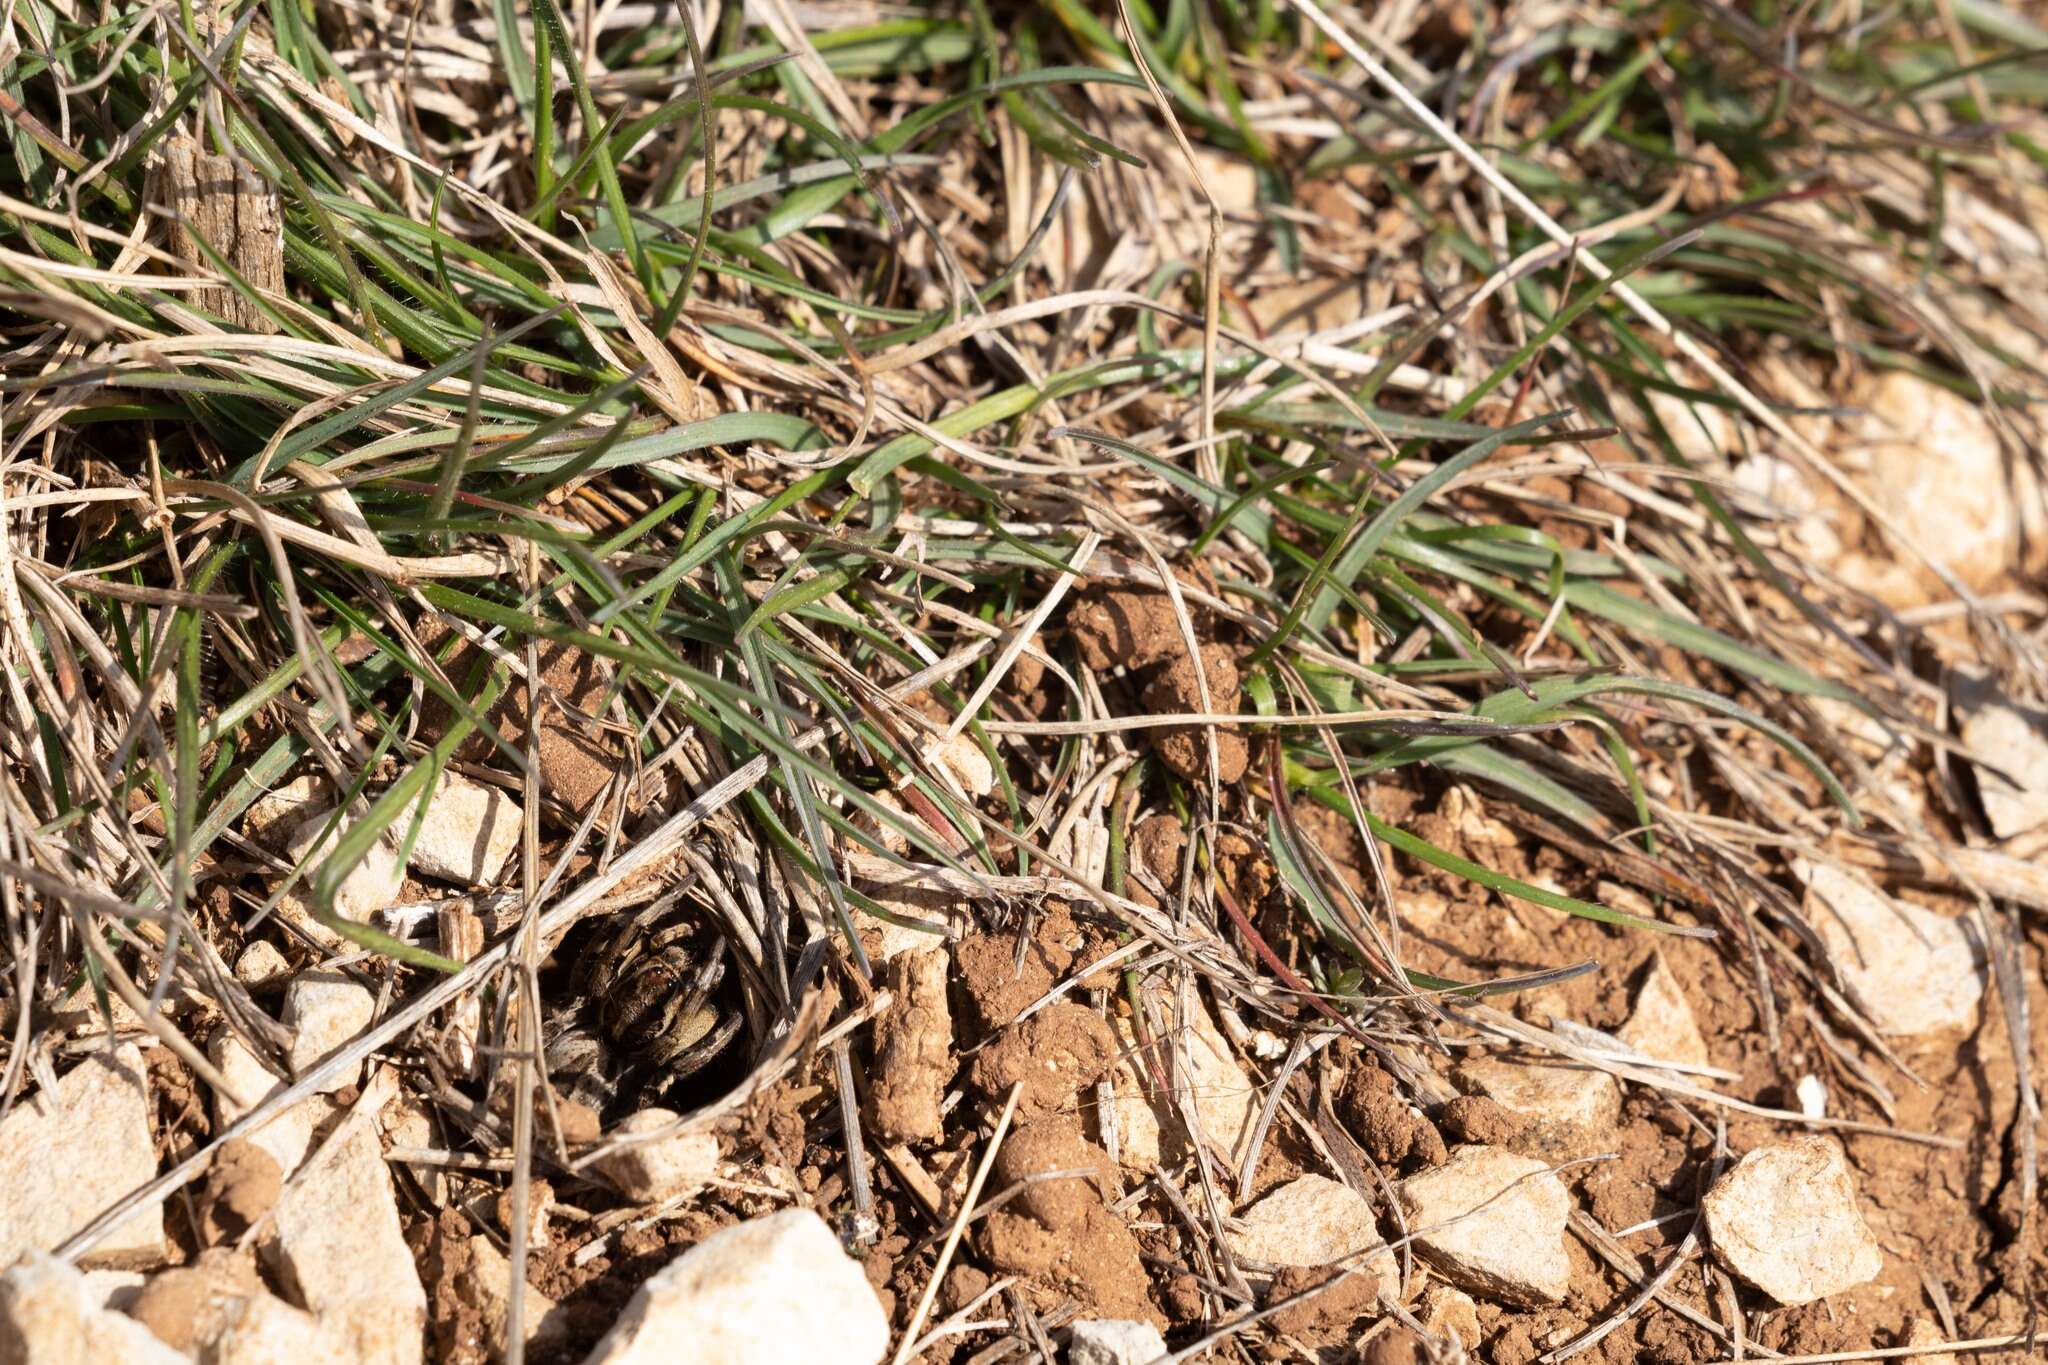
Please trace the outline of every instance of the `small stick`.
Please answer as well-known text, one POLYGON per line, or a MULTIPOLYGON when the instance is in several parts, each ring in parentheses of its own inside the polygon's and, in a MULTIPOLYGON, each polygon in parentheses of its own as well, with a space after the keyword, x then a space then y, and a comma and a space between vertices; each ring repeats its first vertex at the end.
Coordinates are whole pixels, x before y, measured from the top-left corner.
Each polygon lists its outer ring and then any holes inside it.
MULTIPOLYGON (((2018 1333, 2004 1337, 1987 1337, 1929 1344, 1777 1357, 1776 1365, 1836 1365, 1840 1362, 1904 1359, 1946 1353, 1992 1351, 2014 1348, 2032 1348, 2037 1339, 2030 1333, 2018 1333)), ((1748 1361, 1726 1356, 1707 1365, 1749 1365, 1748 1361)))
POLYGON ((922 1327, 979 1197, 1010 1124, 1023 1087, 1021 1080, 1013 1085, 991 1139, 953 1222, 925 1290, 903 1333, 890 1365, 903 1365, 917 1341, 922 1327))
POLYGON ((849 1045, 843 1035, 831 1044, 846 1151, 848 1178, 854 1204, 853 1241, 863 1248, 870 1246, 878 1235, 880 1226, 875 1214, 870 1168, 861 1128, 858 1097, 854 1087, 849 1045))

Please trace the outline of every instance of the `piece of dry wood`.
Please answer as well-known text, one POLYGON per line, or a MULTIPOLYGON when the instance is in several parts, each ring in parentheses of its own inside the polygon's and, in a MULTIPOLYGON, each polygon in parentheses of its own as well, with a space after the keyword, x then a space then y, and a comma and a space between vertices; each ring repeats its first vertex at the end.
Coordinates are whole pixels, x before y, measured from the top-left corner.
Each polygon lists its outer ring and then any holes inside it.
MULTIPOLYGON (((176 216, 171 220, 170 250, 203 272, 217 269, 199 245, 202 239, 257 291, 276 295, 284 292, 283 236, 280 203, 276 191, 237 158, 210 153, 191 137, 173 136, 164 142, 162 174, 163 199, 176 216)), ((224 285, 191 294, 194 305, 222 317, 231 327, 254 332, 275 332, 275 325, 253 300, 232 286, 224 285)))

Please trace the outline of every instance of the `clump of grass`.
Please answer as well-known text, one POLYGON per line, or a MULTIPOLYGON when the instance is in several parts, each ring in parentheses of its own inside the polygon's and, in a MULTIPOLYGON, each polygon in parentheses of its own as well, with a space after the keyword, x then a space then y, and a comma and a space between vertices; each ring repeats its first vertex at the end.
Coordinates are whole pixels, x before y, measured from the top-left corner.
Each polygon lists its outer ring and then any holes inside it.
POLYGON ((848 851, 951 873, 951 885, 1058 885, 1274 1020, 1371 1019, 1405 1037, 1448 1001, 1528 983, 1426 979, 1403 969, 1389 891, 1358 897, 1299 823, 1304 802, 1336 811, 1362 839, 1537 905, 1651 932, 1720 933, 1752 962, 1766 1010, 1871 1033, 1840 995, 1814 996, 1812 949, 1755 850, 1855 829, 1843 745, 1808 702, 1845 703, 1909 725, 1913 636, 1777 537, 1692 429, 1725 417, 1745 442, 1812 463, 1771 375, 1904 370, 1972 397, 2029 453, 2042 386, 2041 31, 1997 4, 1741 15, 1712 4, 1622 6, 1557 25, 1522 7, 1404 6, 1376 16, 1273 3, 925 8, 880 20, 815 6, 754 26, 740 7, 568 10, 544 0, 387 13, 337 5, 15 10, 0 237, 6 392, 7 928, 16 950, 8 1102, 30 1065, 32 1005, 80 969, 200 989, 240 1028, 261 1012, 221 968, 221 953, 274 916, 313 952, 337 929, 386 960, 404 995, 439 968, 478 990, 533 967, 598 897, 571 897, 562 869, 697 848, 690 867, 751 919, 757 1037, 785 1033, 826 974, 865 976, 854 913, 894 914, 846 874, 848 851), (1140 753, 1040 605, 1086 580, 1167 587, 1163 566, 1200 567, 1199 608, 1243 659, 1254 775, 1229 790, 1158 767, 1113 810, 1179 810, 1198 833, 1184 900, 1152 917, 1107 887, 1062 813, 1108 823, 1107 796, 1140 753), (502 948, 460 969, 394 922, 359 927, 329 913, 339 882, 377 838, 406 837, 452 763, 526 794, 532 821, 502 948), (1379 818, 1367 793, 1426 771, 1473 784, 1661 899, 1651 918, 1508 877, 1379 818), (626 760, 602 819, 558 821, 526 745, 487 719, 547 643, 610 661, 603 723, 626 760), (260 291, 224 241, 178 257, 154 170, 173 137, 227 160, 278 196, 284 288, 260 291), (1261 835, 1314 945, 1280 984, 1215 899, 1209 841, 1228 824, 1261 835), (332 839, 298 869, 310 919, 236 830, 260 793, 311 770, 347 796, 332 839), (930 753, 938 731, 963 732, 995 762, 998 797, 977 806, 930 753), (1651 789, 1654 735, 1685 736, 1716 793, 1651 789), (1264 306, 1307 282, 1356 293, 1354 316, 1264 306), (1025 661, 1047 678, 1048 710, 1027 716, 998 676, 1025 661), (456 636, 487 645, 467 675, 447 667, 456 636))

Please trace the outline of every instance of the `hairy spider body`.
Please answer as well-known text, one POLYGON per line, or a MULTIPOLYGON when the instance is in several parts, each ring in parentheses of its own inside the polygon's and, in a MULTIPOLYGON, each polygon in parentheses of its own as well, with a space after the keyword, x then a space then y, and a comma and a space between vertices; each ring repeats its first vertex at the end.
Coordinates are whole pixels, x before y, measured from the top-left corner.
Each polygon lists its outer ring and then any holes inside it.
POLYGON ((722 987, 728 975, 726 938, 686 921, 665 921, 656 908, 590 940, 577 959, 572 976, 572 999, 557 1016, 546 1047, 550 1071, 570 1096, 602 1112, 613 1108, 627 1095, 660 1094, 715 1061, 738 1034, 744 1019, 722 987))

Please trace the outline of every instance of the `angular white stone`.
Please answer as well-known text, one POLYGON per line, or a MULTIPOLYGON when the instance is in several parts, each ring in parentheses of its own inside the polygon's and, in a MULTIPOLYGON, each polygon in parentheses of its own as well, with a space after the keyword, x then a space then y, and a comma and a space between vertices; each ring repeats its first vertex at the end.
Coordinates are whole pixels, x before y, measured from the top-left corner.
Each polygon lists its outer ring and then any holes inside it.
POLYGON ((1238 1063, 1205 1005, 1197 1005, 1191 1012, 1175 1053, 1183 1064, 1184 1094, 1163 1093, 1151 1076, 1150 1064, 1141 1064, 1139 1053, 1137 1037, 1127 1017, 1114 1021, 1124 1058, 1112 1070, 1119 1162, 1127 1169, 1148 1171, 1180 1161, 1187 1153, 1187 1130, 1182 1117, 1197 1118, 1211 1150, 1234 1165, 1241 1160, 1253 1136, 1260 1100, 1258 1088, 1238 1063))
POLYGON ((1689 1001, 1661 953, 1653 953, 1651 966, 1637 994, 1631 1016, 1618 1034, 1621 1041, 1653 1060, 1703 1066, 1709 1063, 1708 1051, 1689 1001))
MULTIPOLYGON (((223 1030, 208 1043, 208 1057, 236 1092, 232 1095, 215 1092, 214 1107, 217 1124, 225 1128, 287 1085, 268 1071, 233 1033, 223 1030)), ((284 1110, 246 1137, 276 1159, 281 1173, 289 1177, 309 1151, 316 1127, 332 1112, 331 1102, 314 1095, 284 1110)))
POLYGON ((1885 895, 1830 864, 1809 867, 1806 912, 1844 976, 1882 1034, 1909 1035, 1973 1027, 1984 988, 1985 960, 1980 943, 1961 921, 1885 895))
POLYGON ((234 964, 233 971, 238 982, 253 989, 276 983, 290 973, 289 964, 280 950, 267 940, 257 940, 241 953, 234 964))
MULTIPOLYGON (((310 971, 299 974, 287 987, 283 1014, 284 1022, 295 1031, 288 1060, 294 1076, 301 1076, 368 1027, 374 1015, 375 997, 364 987, 340 972, 310 971)), ((322 1093, 331 1093, 356 1083, 362 1073, 359 1062, 345 1069, 321 1086, 322 1093)))
MULTIPOLYGON (((404 888, 405 870, 398 857, 396 846, 386 837, 375 840, 335 891, 334 908, 343 917, 356 922, 367 922, 375 913, 397 902, 404 888)), ((301 822, 291 835, 284 855, 294 863, 305 857, 333 813, 325 810, 301 822)), ((345 836, 350 822, 345 815, 334 836, 325 840, 298 887, 310 906, 311 886, 341 837, 345 836)))
MULTIPOLYGON (((720 1153, 717 1137, 710 1132, 690 1131, 622 1146, 597 1159, 594 1165, 628 1197, 641 1202, 660 1202, 701 1188, 715 1177, 720 1153)), ((672 1110, 649 1108, 637 1111, 619 1123, 610 1137, 629 1138, 673 1127, 682 1116, 672 1110)))
POLYGON ((258 845, 274 852, 282 850, 288 839, 309 816, 322 807, 332 808, 326 779, 309 775, 295 778, 257 797, 244 814, 242 828, 245 836, 258 845))
POLYGON ((427 1301, 410 1251, 403 1239, 394 1188, 377 1135, 368 1123, 356 1122, 318 1166, 309 1166, 285 1191, 273 1210, 274 1238, 265 1248, 286 1287, 325 1324, 347 1338, 358 1360, 414 1365, 422 1360, 427 1301))
MULTIPOLYGON (((1239 1228, 1225 1228, 1231 1251, 1240 1257, 1278 1267, 1323 1267, 1384 1244, 1370 1204, 1345 1184, 1311 1173, 1276 1189, 1239 1215, 1239 1228)), ((1401 1286, 1397 1261, 1389 1252, 1370 1257, 1383 1290, 1398 1300, 1401 1286)))
POLYGON ((1533 1306, 1563 1302, 1569 1285, 1569 1264, 1562 1241, 1571 1206, 1571 1196, 1545 1163, 1494 1147, 1467 1145, 1454 1149, 1445 1164, 1403 1180, 1398 1190, 1418 1252, 1448 1279, 1477 1294, 1505 1302, 1533 1306))
MULTIPOLYGON (((72 1067, 59 1081, 54 1094, 38 1092, 19 1101, 0 1127, 0 1265, 11 1264, 26 1251, 53 1249, 158 1173, 145 1066, 139 1048, 126 1044, 110 1054, 94 1052, 72 1067)), ((81 1259, 88 1265, 149 1266, 163 1261, 166 1251, 161 1205, 152 1201, 123 1221, 81 1259)))
POLYGON ((2048 825, 2048 718, 2037 711, 2024 710, 1990 694, 1987 686, 1973 688, 1975 704, 1963 710, 1960 732, 1964 747, 1984 761, 1973 764, 1986 816, 1994 834, 2005 840, 2048 825))
MULTIPOLYGON (((482 1314, 493 1356, 502 1356, 509 1322, 511 1273, 510 1261, 489 1238, 480 1234, 469 1239, 471 1274, 457 1289, 482 1314)), ((570 1332, 569 1320, 552 1299, 528 1284, 522 1307, 522 1320, 528 1350, 545 1349, 562 1342, 570 1332)))
MULTIPOLYGON (((1872 420, 1865 423, 1868 469, 1862 481, 1879 499, 1908 537, 1972 586, 1982 590, 2016 568, 2023 517, 2014 504, 2007 461, 1995 429, 1977 404, 1926 380, 1900 371, 1886 371, 1862 398, 1872 420)), ((1924 572, 1902 546, 1896 557, 1917 576, 1924 572)))
POLYGON ((1703 1213, 1715 1256, 1733 1273, 1786 1306, 1812 1302, 1869 1281, 1881 1271, 1884 1258, 1859 1209, 1852 1177, 1839 1145, 1827 1138, 1807 1137, 1755 1149, 1720 1177, 1703 1201, 1703 1213))
POLYGON ((996 787, 994 769, 987 756, 972 736, 963 733, 943 742, 935 742, 926 749, 927 759, 952 774, 970 796, 988 797, 996 787))
POLYGON ((1422 1295, 1418 1316, 1425 1329, 1439 1341, 1457 1340, 1468 1352, 1478 1346, 1481 1334, 1475 1301, 1462 1291, 1443 1284, 1432 1284, 1422 1295))
MULTIPOLYGON (((1924 1318, 1914 1319, 1904 1344, 1914 1347, 1927 1347, 1945 1344, 1952 1339, 1934 1322, 1924 1318)), ((1944 1351, 1927 1353, 1910 1358, 1914 1365, 1959 1365, 1958 1358, 1954 1353, 1944 1351)))
POLYGON ((427 808, 410 851, 409 865, 416 872, 464 885, 493 886, 521 837, 523 821, 519 803, 499 790, 453 773, 445 773, 427 808))
POLYGON ((0 1277, 0 1365, 190 1365, 185 1356, 157 1339, 142 1323, 100 1305, 82 1273, 39 1250, 31 1250, 0 1277))
POLYGON ((1561 1159, 1580 1157, 1611 1149, 1620 1107, 1620 1089, 1611 1075, 1599 1070, 1546 1061, 1479 1058, 1459 1064, 1452 1077, 1463 1092, 1491 1098, 1523 1121, 1525 1126, 1514 1145, 1561 1159))
POLYGON ((347 1360, 350 1344, 334 1327, 266 1292, 236 1298, 221 1306, 221 1329, 202 1353, 206 1365, 311 1365, 315 1362, 347 1360))
POLYGON ((888 1347, 890 1325, 859 1263, 849 1259, 825 1222, 806 1208, 773 1214, 723 1229, 673 1261, 640 1286, 615 1325, 586 1360, 585 1365, 662 1365, 687 1360, 696 1365, 876 1365, 888 1347))
POLYGON ((1068 1365, 1147 1365, 1165 1355, 1168 1349, 1159 1330, 1147 1321, 1108 1319, 1076 1321, 1071 1327, 1067 1357, 1068 1365))

